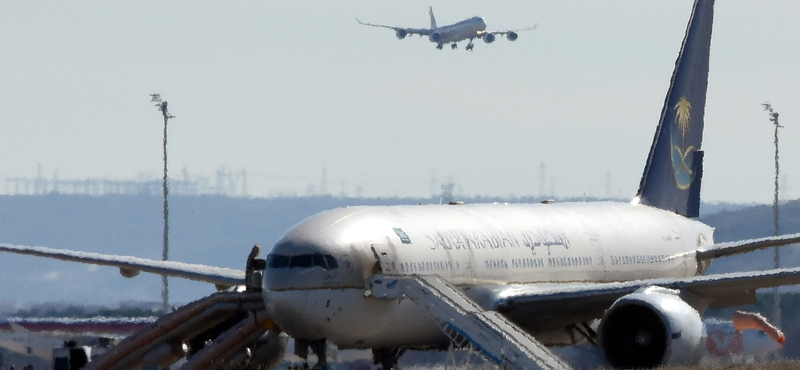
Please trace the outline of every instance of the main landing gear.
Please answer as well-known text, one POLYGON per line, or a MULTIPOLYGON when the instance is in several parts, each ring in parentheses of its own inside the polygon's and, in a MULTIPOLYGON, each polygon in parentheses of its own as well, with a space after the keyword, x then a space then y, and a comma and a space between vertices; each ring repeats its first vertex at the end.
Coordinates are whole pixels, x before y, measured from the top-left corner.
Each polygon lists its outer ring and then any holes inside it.
POLYGON ((313 366, 313 369, 324 370, 328 370, 327 355, 326 351, 327 347, 327 343, 325 339, 312 341, 299 340, 295 340, 295 355, 306 361, 305 366, 307 366, 309 348, 318 358, 316 365, 313 366))
POLYGON ((381 348, 379 349, 372 349, 373 359, 373 364, 381 366, 381 370, 396 370, 399 358, 405 351, 404 349, 392 348, 381 348))

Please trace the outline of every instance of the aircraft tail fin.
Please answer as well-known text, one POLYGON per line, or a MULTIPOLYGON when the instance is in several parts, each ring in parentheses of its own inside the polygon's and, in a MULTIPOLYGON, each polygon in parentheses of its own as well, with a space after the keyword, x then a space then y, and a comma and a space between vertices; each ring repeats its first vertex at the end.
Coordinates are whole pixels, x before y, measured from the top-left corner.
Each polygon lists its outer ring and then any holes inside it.
POLYGON ((436 22, 434 14, 432 8, 432 6, 429 7, 429 12, 431 23, 431 29, 436 29, 438 28, 436 22))
POLYGON ((703 153, 701 149, 704 115, 709 68, 709 57, 713 18, 714 0, 696 0, 671 80, 654 138, 635 201, 690 217, 697 217, 699 213, 703 153))

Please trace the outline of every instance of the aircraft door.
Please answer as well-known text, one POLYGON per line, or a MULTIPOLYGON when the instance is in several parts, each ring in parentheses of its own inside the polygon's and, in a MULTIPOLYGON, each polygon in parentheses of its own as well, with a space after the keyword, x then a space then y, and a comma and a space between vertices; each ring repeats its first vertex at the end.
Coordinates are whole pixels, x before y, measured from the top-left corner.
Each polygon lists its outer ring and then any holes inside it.
POLYGON ((394 254, 389 245, 385 244, 372 244, 371 247, 373 253, 376 260, 376 273, 389 274, 393 274, 397 272, 395 263, 394 258, 394 254))

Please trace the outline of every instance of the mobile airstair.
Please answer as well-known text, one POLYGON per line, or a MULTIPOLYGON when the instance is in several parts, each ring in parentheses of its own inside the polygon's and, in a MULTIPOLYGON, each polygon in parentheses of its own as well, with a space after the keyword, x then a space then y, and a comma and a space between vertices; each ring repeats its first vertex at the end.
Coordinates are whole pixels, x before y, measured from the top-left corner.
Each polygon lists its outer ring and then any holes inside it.
POLYGON ((248 360, 257 356, 271 356, 275 365, 283 356, 280 340, 275 331, 268 332, 270 321, 266 314, 262 297, 259 292, 225 292, 216 293, 186 305, 160 318, 149 327, 129 336, 107 352, 86 365, 85 370, 125 370, 159 366, 165 368, 190 354, 188 361, 180 367, 184 370, 231 368, 250 369, 246 364, 248 360))
POLYGON ((372 296, 383 299, 410 299, 421 307, 426 308, 429 314, 442 331, 457 346, 469 344, 483 353, 485 357, 502 368, 511 369, 540 369, 545 370, 570 369, 570 367, 541 343, 497 312, 484 310, 457 288, 437 275, 386 275, 378 274, 371 281, 372 296))

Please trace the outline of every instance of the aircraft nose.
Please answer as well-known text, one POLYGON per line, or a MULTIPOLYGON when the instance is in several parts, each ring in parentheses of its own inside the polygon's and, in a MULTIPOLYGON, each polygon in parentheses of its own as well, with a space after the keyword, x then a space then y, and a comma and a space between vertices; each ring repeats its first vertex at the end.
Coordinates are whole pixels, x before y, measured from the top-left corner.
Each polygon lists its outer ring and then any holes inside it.
POLYGON ((340 268, 337 259, 323 246, 305 241, 292 240, 287 238, 277 243, 267 257, 267 264, 264 274, 262 294, 268 313, 282 329, 294 336, 310 339, 321 339, 315 337, 321 334, 313 330, 317 325, 311 325, 319 319, 318 314, 314 312, 308 296, 316 291, 337 285, 340 268))
MULTIPOLYGON (((295 289, 277 290, 274 288, 265 288, 267 289, 262 289, 262 295, 268 315, 284 330, 288 330, 297 334, 298 328, 303 328, 307 326, 304 323, 311 313, 307 311, 307 302, 309 291, 308 289, 295 289)), ((303 280, 298 278, 293 281, 303 280)), ((265 274, 265 282, 268 278, 265 274)))
POLYGON ((284 241, 278 243, 268 255, 263 287, 269 290, 283 290, 320 288, 324 286, 323 282, 330 282, 339 268, 339 263, 334 255, 317 245, 306 243, 299 243, 291 241, 284 241))

